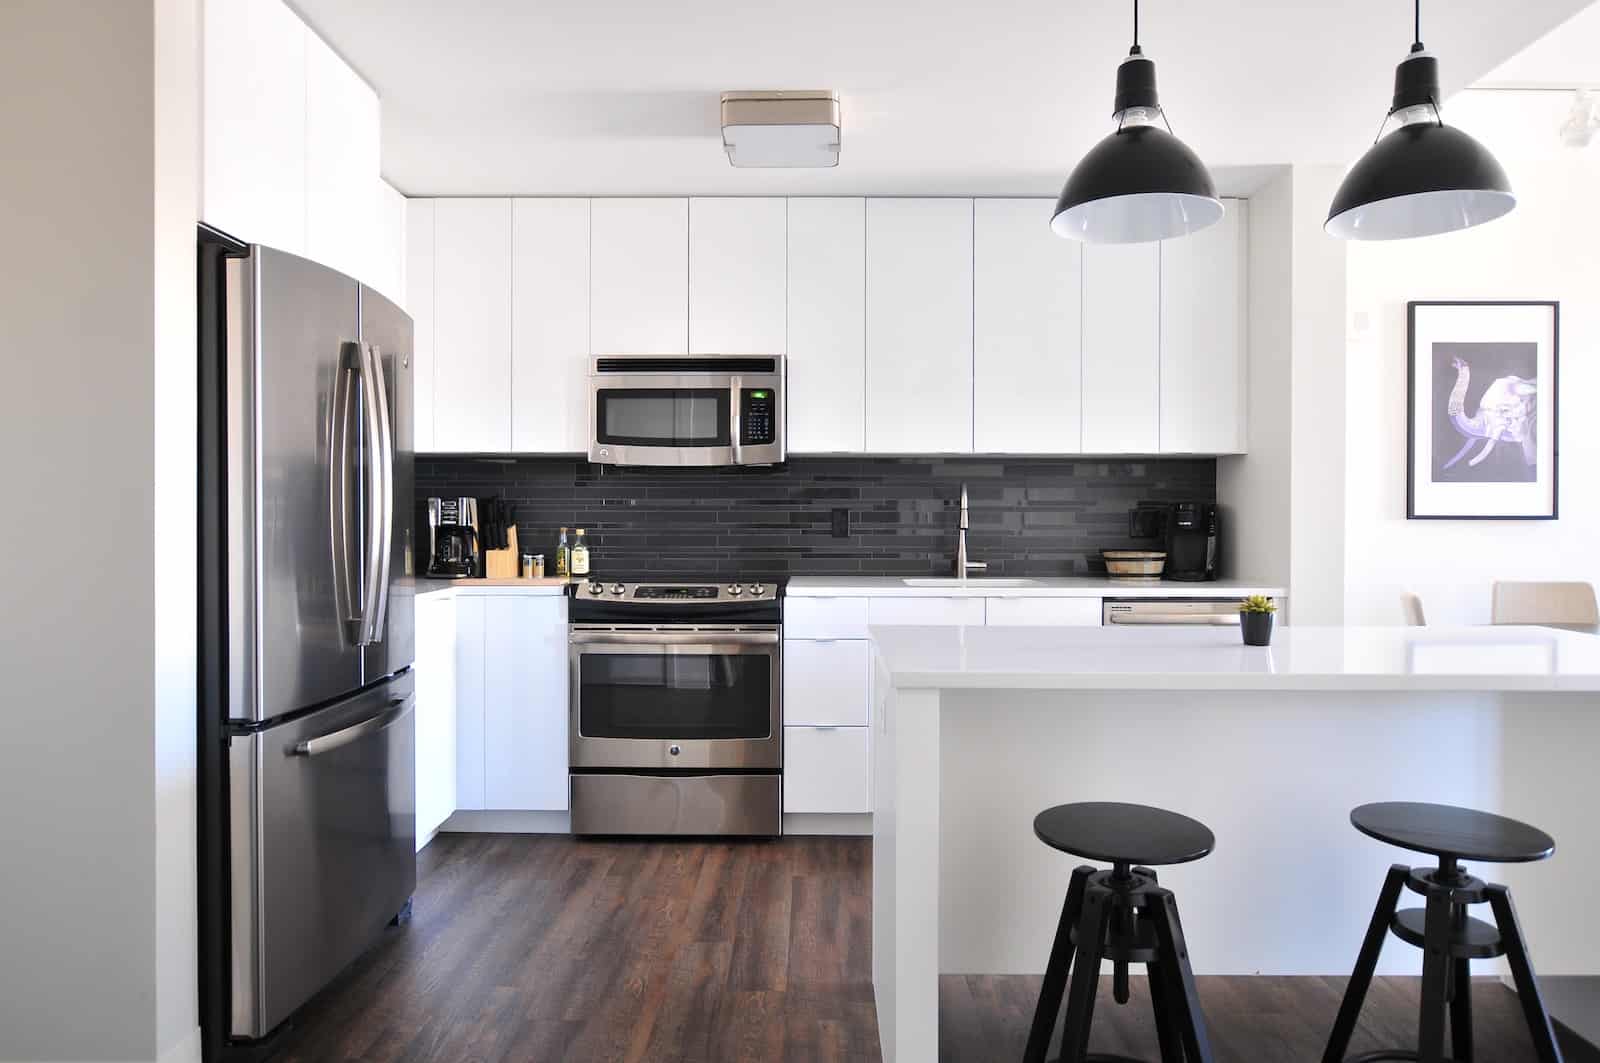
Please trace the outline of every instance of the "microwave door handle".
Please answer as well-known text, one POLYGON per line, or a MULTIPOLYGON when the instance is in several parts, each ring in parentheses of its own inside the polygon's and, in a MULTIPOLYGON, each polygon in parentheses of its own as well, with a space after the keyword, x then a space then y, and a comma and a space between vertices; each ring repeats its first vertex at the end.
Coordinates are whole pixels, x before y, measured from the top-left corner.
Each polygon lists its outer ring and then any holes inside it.
POLYGON ((362 421, 364 433, 363 448, 367 459, 363 474, 363 494, 366 505, 363 542, 363 611, 360 644, 367 645, 376 642, 375 624, 382 581, 380 549, 388 509, 382 470, 383 433, 379 413, 384 404, 384 397, 373 372, 368 344, 357 344, 362 376, 362 421))
POLYGON ((361 646, 364 627, 359 571, 352 564, 351 556, 357 536, 352 517, 351 426, 361 381, 361 365, 357 344, 346 342, 341 345, 331 410, 329 486, 330 537, 336 614, 352 644, 361 646))
POLYGON ((742 433, 741 416, 741 398, 743 387, 742 376, 735 375, 730 378, 730 436, 733 465, 742 464, 742 450, 741 437, 742 433))
POLYGON ((380 523, 375 526, 374 544, 377 554, 375 567, 378 574, 369 641, 375 643, 383 640, 389 598, 395 518, 395 500, 394 473, 395 451, 392 422, 389 414, 390 396, 380 348, 374 344, 369 347, 369 359, 374 385, 371 391, 376 409, 379 443, 373 464, 382 492, 380 523))

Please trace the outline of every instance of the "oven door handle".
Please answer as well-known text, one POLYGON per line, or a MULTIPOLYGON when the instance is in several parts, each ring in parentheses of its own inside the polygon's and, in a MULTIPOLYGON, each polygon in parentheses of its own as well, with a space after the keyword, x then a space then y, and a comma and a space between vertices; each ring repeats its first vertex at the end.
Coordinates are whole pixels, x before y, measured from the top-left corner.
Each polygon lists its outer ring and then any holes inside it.
POLYGON ((574 645, 587 646, 603 645, 642 646, 688 646, 729 645, 776 646, 782 641, 778 631, 763 631, 723 632, 702 630, 675 632, 634 632, 573 630, 569 634, 569 642, 574 645))

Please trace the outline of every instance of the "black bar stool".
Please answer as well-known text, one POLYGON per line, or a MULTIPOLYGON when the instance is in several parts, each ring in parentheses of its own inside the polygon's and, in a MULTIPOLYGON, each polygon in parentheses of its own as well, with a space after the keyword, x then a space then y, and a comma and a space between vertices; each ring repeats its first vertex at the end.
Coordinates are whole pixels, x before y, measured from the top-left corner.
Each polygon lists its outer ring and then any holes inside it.
POLYGON ((1351 813, 1351 822, 1361 833, 1395 846, 1438 857, 1437 868, 1390 867, 1323 1057, 1323 1063, 1342 1063, 1387 933, 1424 950, 1418 1050, 1382 1050, 1354 1057, 1347 1063, 1373 1063, 1380 1060, 1415 1060, 1424 1063, 1470 1063, 1473 1059, 1470 989, 1470 960, 1506 956, 1540 1063, 1561 1063, 1562 1058, 1541 995, 1508 888, 1469 876, 1458 862, 1463 859, 1492 863, 1532 862, 1550 856, 1555 841, 1543 831, 1515 820, 1470 809, 1426 803, 1388 802, 1360 806, 1351 813), (1396 909, 1403 886, 1425 898, 1425 908, 1396 909), (1468 916, 1468 906, 1488 902, 1497 926, 1468 916), (1444 1056, 1446 1010, 1451 1026, 1451 1056, 1444 1056))
POLYGON ((1055 806, 1039 814, 1033 823, 1036 836, 1050 847, 1082 858, 1114 865, 1110 871, 1081 866, 1073 870, 1024 1055, 1024 1063, 1043 1063, 1071 972, 1071 985, 1058 1063, 1140 1063, 1127 1057, 1086 1052, 1102 959, 1114 961, 1113 995, 1120 1005, 1129 1000, 1128 964, 1146 963, 1163 1063, 1211 1063, 1212 1055, 1174 896, 1158 885, 1156 873, 1148 866, 1185 863, 1207 856, 1216 845, 1212 831, 1194 819, 1158 808, 1124 803, 1081 803, 1055 806))

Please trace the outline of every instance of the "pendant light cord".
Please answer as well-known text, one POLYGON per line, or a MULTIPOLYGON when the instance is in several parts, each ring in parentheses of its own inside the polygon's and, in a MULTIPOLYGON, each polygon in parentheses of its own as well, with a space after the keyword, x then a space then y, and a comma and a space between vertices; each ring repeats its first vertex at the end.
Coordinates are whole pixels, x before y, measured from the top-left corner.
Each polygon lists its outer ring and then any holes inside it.
POLYGON ((1411 51, 1418 52, 1423 50, 1423 45, 1420 38, 1420 0, 1414 0, 1414 41, 1411 51))
MULTIPOLYGON (((1139 5, 1138 0, 1134 0, 1133 7, 1133 53, 1137 53, 1140 51, 1139 38, 1139 5)), ((1418 4, 1420 8, 1420 0, 1417 0, 1418 4)))

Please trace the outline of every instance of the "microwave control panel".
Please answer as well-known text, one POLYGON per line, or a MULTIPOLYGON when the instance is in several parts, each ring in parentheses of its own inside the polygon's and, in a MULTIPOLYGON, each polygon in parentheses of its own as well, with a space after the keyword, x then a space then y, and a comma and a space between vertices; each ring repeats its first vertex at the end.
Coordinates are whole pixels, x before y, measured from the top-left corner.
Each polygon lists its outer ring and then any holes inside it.
POLYGON ((776 392, 771 389, 744 389, 741 394, 740 425, 740 444, 746 446, 770 445, 776 442, 776 392))

